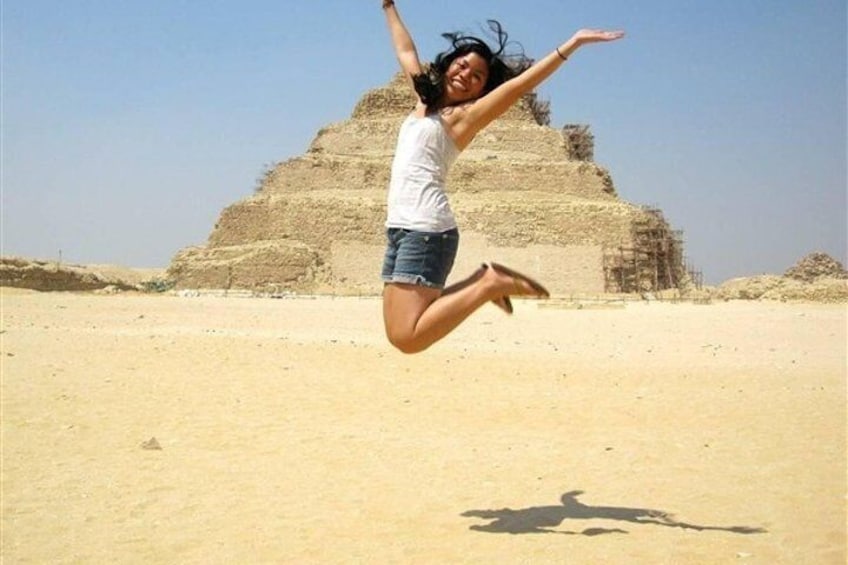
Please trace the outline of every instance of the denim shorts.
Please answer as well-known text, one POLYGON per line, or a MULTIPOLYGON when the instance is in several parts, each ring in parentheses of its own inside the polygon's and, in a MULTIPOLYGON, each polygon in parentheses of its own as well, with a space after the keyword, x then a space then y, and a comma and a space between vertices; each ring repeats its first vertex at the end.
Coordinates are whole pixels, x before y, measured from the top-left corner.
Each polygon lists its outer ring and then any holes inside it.
POLYGON ((397 228, 388 228, 387 233, 388 242, 382 269, 382 280, 387 283, 400 283, 418 285, 440 289, 444 288, 445 282, 452 268, 458 249, 459 233, 456 228, 443 232, 420 232, 397 228))

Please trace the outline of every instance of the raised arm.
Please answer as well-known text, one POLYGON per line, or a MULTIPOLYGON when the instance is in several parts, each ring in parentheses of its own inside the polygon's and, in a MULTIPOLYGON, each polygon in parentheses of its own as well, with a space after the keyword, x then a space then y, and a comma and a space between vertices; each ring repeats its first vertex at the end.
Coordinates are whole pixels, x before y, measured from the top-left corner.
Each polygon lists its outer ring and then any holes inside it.
POLYGON ((411 77, 422 73, 422 68, 416 48, 411 36, 401 19, 393 0, 382 0, 382 6, 385 13, 394 49, 401 68, 408 81, 412 84, 411 77))
POLYGON ((624 32, 584 29, 578 31, 567 41, 519 75, 508 81, 466 107, 451 125, 456 142, 461 147, 466 146, 480 130, 504 113, 524 95, 532 91, 551 75, 581 46, 593 43, 614 41, 624 36, 624 32))

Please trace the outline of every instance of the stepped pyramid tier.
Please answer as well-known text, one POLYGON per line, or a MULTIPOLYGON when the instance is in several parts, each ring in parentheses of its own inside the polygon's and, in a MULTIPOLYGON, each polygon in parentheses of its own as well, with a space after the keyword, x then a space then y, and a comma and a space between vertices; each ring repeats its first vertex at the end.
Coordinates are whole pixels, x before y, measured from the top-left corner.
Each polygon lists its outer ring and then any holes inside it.
MULTIPOLYGON (((400 124, 412 109, 414 96, 400 73, 385 86, 365 93, 348 120, 321 128, 306 153, 269 168, 257 193, 224 209, 205 246, 185 248, 174 256, 168 274, 181 289, 246 289, 269 292, 378 294, 383 287, 379 275, 385 243, 386 198, 391 162, 400 124)), ((660 227, 654 232, 672 234, 661 215, 618 199, 610 173, 590 160, 576 160, 568 139, 574 135, 541 124, 535 95, 528 96, 480 133, 454 164, 448 180, 449 198, 461 230, 460 250, 451 280, 460 279, 484 261, 495 260, 536 275, 555 293, 657 289, 676 284, 679 261, 673 261, 671 283, 647 274, 642 250, 646 223, 660 227)), ((682 252, 677 239, 668 244, 651 243, 648 256, 661 249, 676 256, 682 252)))

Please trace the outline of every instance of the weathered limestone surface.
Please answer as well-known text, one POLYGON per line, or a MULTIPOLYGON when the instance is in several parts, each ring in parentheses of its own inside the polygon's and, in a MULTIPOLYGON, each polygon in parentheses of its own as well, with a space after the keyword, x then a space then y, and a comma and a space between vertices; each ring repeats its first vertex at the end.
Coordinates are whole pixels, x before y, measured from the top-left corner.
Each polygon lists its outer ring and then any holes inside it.
MULTIPOLYGON (((305 154, 281 163, 269 171, 257 193, 224 209, 205 246, 182 249, 174 258, 168 272, 179 288, 224 288, 299 292, 378 293, 382 286, 379 275, 384 247, 385 202, 392 156, 400 123, 412 108, 412 94, 398 74, 388 85, 365 93, 348 120, 321 128, 305 154)), ((555 293, 585 292, 598 293, 605 291, 604 259, 605 251, 630 246, 634 222, 645 221, 645 211, 618 199, 609 172, 592 162, 569 160, 562 132, 537 124, 529 104, 524 100, 479 135, 456 162, 449 179, 450 200, 460 226, 461 238, 460 251, 452 278, 461 278, 484 260, 498 260, 539 277, 555 293)))

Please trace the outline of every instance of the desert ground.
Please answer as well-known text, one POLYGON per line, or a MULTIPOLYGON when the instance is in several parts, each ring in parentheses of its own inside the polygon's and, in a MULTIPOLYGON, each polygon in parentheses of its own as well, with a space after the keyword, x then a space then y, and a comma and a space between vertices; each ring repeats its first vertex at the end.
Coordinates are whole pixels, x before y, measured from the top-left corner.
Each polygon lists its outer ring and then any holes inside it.
POLYGON ((379 298, 311 297, 274 299, 130 293, 104 295, 2 288, 2 303, 2 563, 486 563, 845 564, 846 556, 846 305, 732 301, 707 303, 518 301, 512 318, 488 305, 448 338, 422 354, 406 356, 391 349, 383 338, 379 298))

